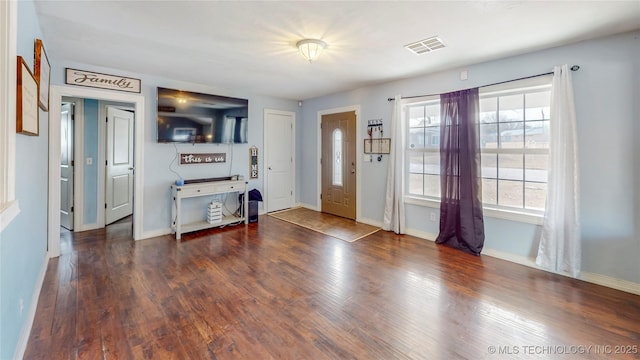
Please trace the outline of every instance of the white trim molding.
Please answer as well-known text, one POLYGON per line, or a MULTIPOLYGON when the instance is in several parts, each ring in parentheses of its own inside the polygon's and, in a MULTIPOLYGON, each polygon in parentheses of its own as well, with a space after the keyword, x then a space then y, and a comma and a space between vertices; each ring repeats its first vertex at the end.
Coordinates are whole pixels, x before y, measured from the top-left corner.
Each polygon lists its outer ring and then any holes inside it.
MULTIPOLYGON (((577 280, 588 282, 599 285, 622 291, 635 294, 640 295, 640 284, 599 274, 587 272, 583 271, 577 280)), ((481 256, 488 256, 547 272, 550 271, 537 266, 533 257, 522 256, 488 248, 483 248, 481 256)), ((430 241, 435 241, 437 234, 432 234, 419 230, 407 228, 407 235, 418 237, 430 241)), ((568 276, 565 274, 552 272, 552 273, 564 276, 568 276)))
POLYGON ((16 87, 17 23, 17 1, 0 1, 0 233, 19 214, 20 210, 18 203, 15 198, 15 149, 16 87))
MULTIPOLYGON (((135 167, 134 180, 135 187, 134 191, 133 236, 135 240, 143 239, 144 171, 144 125, 145 117, 144 96, 140 94, 134 94, 78 87, 55 85, 51 87, 50 99, 49 132, 49 164, 56 164, 60 163, 60 117, 62 97, 89 98, 99 100, 105 100, 118 102, 131 103, 135 105, 136 118, 134 132, 135 141, 134 154, 135 167)), ((50 166, 49 174, 48 245, 50 257, 56 257, 60 255, 60 219, 59 215, 60 199, 59 183, 60 179, 60 173, 57 166, 50 166)))
MULTIPOLYGON (((587 272, 583 271, 577 279, 583 281, 603 286, 622 291, 640 295, 640 284, 625 280, 611 277, 605 275, 587 272)), ((572 278, 572 277, 562 273, 552 272, 537 266, 533 257, 522 256, 491 249, 483 249, 482 254, 483 255, 489 256, 508 261, 540 270, 572 278)))

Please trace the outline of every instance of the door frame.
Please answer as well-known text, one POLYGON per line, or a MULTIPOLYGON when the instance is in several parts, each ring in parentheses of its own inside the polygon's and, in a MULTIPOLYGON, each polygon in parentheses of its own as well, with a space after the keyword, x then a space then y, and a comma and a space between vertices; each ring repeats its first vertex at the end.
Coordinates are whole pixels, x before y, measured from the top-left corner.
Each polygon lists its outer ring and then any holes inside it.
MULTIPOLYGON (((74 191, 73 202, 74 210, 73 215, 74 227, 73 225, 74 231, 81 231, 85 230, 82 225, 84 224, 83 212, 84 194, 83 190, 84 186, 82 182, 76 179, 84 179, 84 162, 76 162, 76 159, 82 158, 84 151, 84 143, 78 134, 84 133, 84 104, 81 98, 71 98, 66 96, 60 101, 63 102, 73 104, 74 124, 74 134, 73 139, 74 145, 74 167, 73 172, 74 180, 73 193, 74 191), (79 203, 81 207, 77 207, 79 203)), ((60 126, 60 120, 58 117, 58 126, 60 126)), ((54 118, 51 114, 49 118, 54 118)), ((51 142, 50 144, 50 151, 51 149, 51 142)))
POLYGON ((360 105, 352 105, 341 107, 317 111, 317 147, 316 151, 317 159, 316 164, 317 162, 317 206, 315 210, 321 211, 322 207, 321 197, 322 189, 322 167, 321 163, 322 149, 322 135, 321 126, 322 116, 325 115, 354 111, 356 116, 356 221, 360 221, 362 217, 361 204, 361 184, 362 180, 361 171, 362 156, 364 148, 363 147, 361 123, 360 109, 360 105))
POLYGON ((78 105, 79 99, 72 99, 68 98, 61 101, 64 103, 70 104, 70 108, 72 113, 72 117, 71 121, 73 125, 73 136, 71 140, 73 144, 73 163, 71 176, 73 177, 72 202, 70 205, 74 210, 71 215, 73 223, 72 230, 70 231, 76 231, 81 230, 76 227, 79 220, 82 221, 82 214, 80 211, 76 211, 76 196, 82 189, 81 184, 76 180, 77 174, 75 160, 83 152, 80 152, 76 145, 78 142, 77 136, 76 121, 81 116, 76 116, 78 111, 83 112, 82 105, 78 105))
POLYGON ((292 179, 291 180, 293 195, 293 206, 296 205, 296 141, 296 113, 291 111, 278 110, 265 108, 263 114, 263 137, 264 153, 262 159, 263 168, 262 170, 265 195, 263 197, 264 207, 264 211, 266 214, 268 207, 268 178, 266 169, 269 150, 269 147, 266 128, 267 126, 267 118, 268 114, 283 115, 292 115, 292 125, 291 142, 293 146, 292 153, 291 175, 292 179))
MULTIPOLYGON (((49 128, 49 164, 58 164, 60 160, 60 117, 62 97, 89 98, 94 99, 130 103, 134 104, 136 113, 136 120, 134 128, 134 162, 136 166, 134 177, 134 201, 133 224, 133 240, 142 240, 143 232, 143 210, 144 158, 143 154, 144 142, 144 107, 145 103, 143 94, 118 93, 113 91, 60 85, 52 85, 50 95, 49 128)), ((60 199, 59 183, 60 179, 58 166, 49 166, 48 203, 48 248, 50 257, 58 257, 60 253, 60 219, 59 215, 60 199)))

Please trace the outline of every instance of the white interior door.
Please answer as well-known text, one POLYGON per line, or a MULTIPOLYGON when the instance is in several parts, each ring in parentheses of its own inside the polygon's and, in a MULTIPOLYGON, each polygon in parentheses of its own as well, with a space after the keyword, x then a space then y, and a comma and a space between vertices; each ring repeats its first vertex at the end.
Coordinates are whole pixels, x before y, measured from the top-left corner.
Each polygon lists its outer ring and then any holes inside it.
POLYGON ((60 170, 60 225, 71 231, 74 226, 73 222, 74 194, 73 190, 74 186, 74 136, 73 113, 73 106, 69 103, 63 103, 61 110, 61 147, 60 170))
POLYGON ((293 207, 295 203, 294 198, 294 125, 295 114, 292 112, 265 110, 265 138, 266 188, 266 202, 267 212, 275 211, 293 207))
POLYGON ((107 108, 106 181, 106 194, 105 198, 106 204, 106 225, 132 214, 133 210, 133 189, 134 169, 133 156, 134 152, 133 145, 134 119, 134 113, 109 106, 107 108))

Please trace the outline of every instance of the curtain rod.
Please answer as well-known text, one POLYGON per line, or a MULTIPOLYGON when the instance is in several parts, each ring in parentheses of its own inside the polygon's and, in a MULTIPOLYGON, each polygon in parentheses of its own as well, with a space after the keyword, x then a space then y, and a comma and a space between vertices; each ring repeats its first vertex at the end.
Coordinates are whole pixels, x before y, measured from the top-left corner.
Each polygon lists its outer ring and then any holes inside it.
MULTIPOLYGON (((516 81, 528 79, 553 74, 553 72, 549 72, 545 73, 534 75, 519 78, 510 80, 503 81, 485 85, 479 86, 480 87, 485 87, 502 84, 514 81, 516 81)), ((404 97, 401 97, 401 99, 407 99, 423 97, 442 95, 440 94, 429 94, 427 95, 420 95, 404 97)), ((579 70, 580 66, 576 65, 574 65, 570 68, 573 72, 579 70)), ((394 101, 395 99, 390 97, 386 100, 390 101, 394 101)))

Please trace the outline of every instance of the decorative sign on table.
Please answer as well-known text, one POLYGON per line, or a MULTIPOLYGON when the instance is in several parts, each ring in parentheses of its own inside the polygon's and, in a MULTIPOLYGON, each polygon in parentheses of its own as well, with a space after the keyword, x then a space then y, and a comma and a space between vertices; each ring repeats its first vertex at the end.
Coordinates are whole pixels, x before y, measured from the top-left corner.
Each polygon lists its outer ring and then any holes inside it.
POLYGON ((180 153, 180 165, 188 164, 186 165, 193 164, 201 164, 218 163, 222 163, 226 162, 226 153, 180 153))
POLYGON ((139 79, 125 77, 105 74, 81 70, 69 68, 66 68, 66 84, 90 87, 105 89, 139 93, 141 92, 141 80, 139 79))
POLYGON ((254 146, 249 149, 250 155, 250 179, 254 179, 258 178, 258 148, 254 146))

